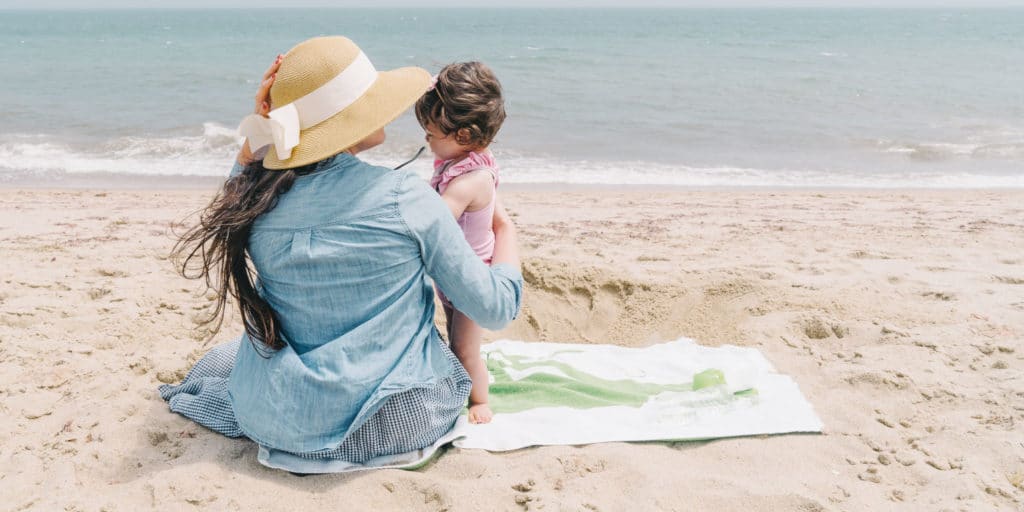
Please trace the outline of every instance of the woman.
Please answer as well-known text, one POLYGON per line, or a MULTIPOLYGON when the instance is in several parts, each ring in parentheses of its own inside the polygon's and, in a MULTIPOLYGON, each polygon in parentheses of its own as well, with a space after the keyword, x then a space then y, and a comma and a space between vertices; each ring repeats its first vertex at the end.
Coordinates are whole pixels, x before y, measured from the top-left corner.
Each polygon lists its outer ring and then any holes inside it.
POLYGON ((229 437, 246 436, 260 444, 260 462, 299 473, 328 472, 340 461, 359 463, 375 457, 415 450, 432 444, 451 428, 467 399, 471 382, 434 327, 433 278, 449 295, 449 299, 476 322, 493 329, 501 328, 518 314, 522 286, 515 231, 502 208, 495 215, 496 250, 490 268, 474 255, 445 204, 421 179, 411 173, 373 166, 358 160, 356 154, 384 142, 383 127, 412 105, 431 84, 428 72, 414 67, 378 73, 355 44, 343 37, 323 37, 302 42, 269 67, 256 97, 256 112, 239 127, 247 138, 231 176, 195 226, 178 243, 184 274, 193 262, 218 294, 215 318, 221 318, 228 294, 237 299, 246 331, 239 340, 216 348, 199 361, 181 385, 160 388, 171 409, 229 437), (270 143, 264 159, 255 161, 250 150, 270 143))

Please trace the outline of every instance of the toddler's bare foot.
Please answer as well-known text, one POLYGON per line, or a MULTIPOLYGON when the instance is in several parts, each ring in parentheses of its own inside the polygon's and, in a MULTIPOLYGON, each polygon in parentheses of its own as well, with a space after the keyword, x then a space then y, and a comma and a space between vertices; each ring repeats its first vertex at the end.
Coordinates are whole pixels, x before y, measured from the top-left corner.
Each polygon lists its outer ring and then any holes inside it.
POLYGON ((493 414, 487 403, 480 403, 478 404, 474 404, 470 406, 468 416, 470 423, 479 424, 484 424, 488 423, 492 420, 493 414))

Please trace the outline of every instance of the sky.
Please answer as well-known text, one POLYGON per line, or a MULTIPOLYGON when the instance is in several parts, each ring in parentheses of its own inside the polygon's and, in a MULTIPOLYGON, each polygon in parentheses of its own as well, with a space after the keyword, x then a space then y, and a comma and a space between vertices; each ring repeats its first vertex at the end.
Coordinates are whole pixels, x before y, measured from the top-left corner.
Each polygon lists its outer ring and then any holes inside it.
POLYGON ((1004 6, 1024 7, 1024 0, 639 0, 633 1, 611 0, 503 0, 488 2, 477 0, 432 0, 428 1, 404 0, 166 0, 0 0, 0 9, 13 9, 30 8, 35 9, 140 8, 227 8, 278 7, 420 7, 424 8, 443 7, 479 7, 483 6, 506 7, 636 7, 640 6, 661 7, 981 7, 1004 6))

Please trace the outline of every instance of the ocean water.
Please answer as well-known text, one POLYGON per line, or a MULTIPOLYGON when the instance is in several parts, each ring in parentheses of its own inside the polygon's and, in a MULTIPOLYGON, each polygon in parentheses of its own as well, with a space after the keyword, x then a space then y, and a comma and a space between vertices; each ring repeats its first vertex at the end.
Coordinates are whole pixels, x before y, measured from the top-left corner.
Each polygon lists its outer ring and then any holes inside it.
MULTIPOLYGON (((340 34, 356 40, 380 70, 416 64, 434 72, 448 62, 473 59, 488 62, 504 85, 509 116, 493 148, 502 165, 504 182, 748 186, 915 187, 1024 187, 1024 9, 779 9, 576 9, 293 9, 271 10, 0 11, 0 67, 4 94, 0 117, 0 182, 61 181, 73 176, 120 175, 224 176, 237 149, 236 123, 249 112, 257 80, 274 56, 310 36, 340 34)), ((409 113, 390 126, 386 145, 367 154, 368 159, 391 166, 405 160, 422 144, 422 132, 409 113)), ((430 171, 426 155, 412 167, 424 175, 430 171)))

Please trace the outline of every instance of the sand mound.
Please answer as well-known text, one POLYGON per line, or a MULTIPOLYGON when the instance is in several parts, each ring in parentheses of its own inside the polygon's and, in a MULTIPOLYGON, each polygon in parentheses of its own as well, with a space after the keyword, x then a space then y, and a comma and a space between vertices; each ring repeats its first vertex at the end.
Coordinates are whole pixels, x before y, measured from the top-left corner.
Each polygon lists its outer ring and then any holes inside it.
POLYGON ((514 324, 500 333, 504 337, 550 341, 598 343, 612 343, 635 346, 677 337, 680 329, 678 312, 693 308, 692 299, 685 291, 675 287, 646 281, 604 268, 579 266, 563 261, 535 258, 523 262, 524 289, 523 310, 514 324))

